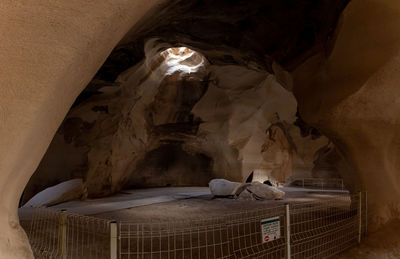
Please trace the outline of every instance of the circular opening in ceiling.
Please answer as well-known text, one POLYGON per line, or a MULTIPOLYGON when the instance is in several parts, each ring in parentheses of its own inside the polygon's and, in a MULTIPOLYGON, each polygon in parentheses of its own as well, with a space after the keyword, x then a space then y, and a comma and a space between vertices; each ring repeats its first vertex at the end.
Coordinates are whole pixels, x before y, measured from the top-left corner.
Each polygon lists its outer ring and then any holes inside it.
POLYGON ((169 48, 161 52, 160 54, 164 59, 165 64, 168 68, 167 69, 166 75, 170 75, 176 72, 180 72, 180 74, 187 74, 194 73, 198 72, 205 67, 205 60, 204 56, 197 52, 193 50, 186 47, 176 47, 172 48, 169 48))

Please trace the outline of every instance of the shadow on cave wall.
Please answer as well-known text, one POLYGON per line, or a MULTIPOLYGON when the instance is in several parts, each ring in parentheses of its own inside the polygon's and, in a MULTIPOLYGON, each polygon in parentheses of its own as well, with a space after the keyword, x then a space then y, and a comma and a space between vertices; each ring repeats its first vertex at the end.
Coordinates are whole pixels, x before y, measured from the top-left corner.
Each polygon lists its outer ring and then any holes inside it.
POLYGON ((172 186, 207 186, 208 182, 213 178, 213 159, 206 155, 199 153, 190 153, 185 151, 182 147, 181 143, 170 143, 168 144, 164 144, 152 151, 148 152, 143 160, 139 162, 135 171, 130 174, 131 176, 127 183, 127 187, 149 187, 172 186))

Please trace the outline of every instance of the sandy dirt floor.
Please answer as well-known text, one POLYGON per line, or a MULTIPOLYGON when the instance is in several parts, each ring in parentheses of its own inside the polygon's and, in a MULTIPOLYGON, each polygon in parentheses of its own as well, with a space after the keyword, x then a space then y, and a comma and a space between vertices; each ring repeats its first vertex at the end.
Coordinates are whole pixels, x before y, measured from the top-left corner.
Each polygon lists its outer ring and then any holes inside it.
MULTIPOLYGON (((240 212, 248 210, 265 208, 280 205, 287 203, 308 202, 322 200, 331 200, 338 196, 347 195, 346 191, 327 191, 306 189, 287 187, 283 187, 282 190, 286 192, 285 198, 281 200, 263 201, 257 200, 253 201, 223 198, 215 198, 210 194, 182 197, 172 201, 150 204, 143 206, 130 208, 95 214, 94 216, 104 218, 113 219, 119 221, 138 221, 159 220, 175 220, 191 218, 196 218, 220 216, 232 213, 240 212)), ((150 195, 159 195, 162 193, 168 192, 172 195, 178 192, 183 193, 177 188, 156 188, 152 189, 144 189, 140 191, 135 190, 142 195, 146 194, 150 195)), ((194 193, 208 192, 208 188, 201 187, 190 190, 194 193)))
MULTIPOLYGON (((258 250, 260 254, 272 253, 283 257, 283 239, 279 239, 265 246, 258 242, 260 236, 259 223, 262 217, 272 217, 285 214, 280 205, 288 203, 293 205, 292 223, 293 253, 299 255, 295 258, 301 258, 313 251, 304 250, 299 242, 304 241, 306 246, 314 242, 325 244, 335 241, 335 245, 346 244, 333 235, 334 240, 324 240, 326 230, 337 232, 340 227, 339 223, 352 223, 353 214, 347 191, 322 190, 287 187, 280 188, 286 193, 284 199, 265 201, 222 198, 214 198, 207 187, 168 187, 157 188, 126 190, 114 196, 105 198, 81 201, 73 201, 55 206, 54 208, 80 212, 93 217, 115 220, 121 223, 128 222, 121 225, 121 254, 129 256, 151 255, 156 254, 160 256, 154 258, 165 258, 165 253, 172 253, 179 258, 187 258, 187 252, 193 258, 219 258, 221 254, 215 253, 229 254, 230 248, 225 247, 229 239, 234 248, 232 253, 238 253, 240 258, 246 254, 253 258, 258 250), (246 220, 235 218, 235 225, 223 224, 227 229, 221 230, 218 224, 211 219, 212 228, 201 225, 207 223, 203 221, 216 217, 225 220, 225 216, 247 212, 251 213, 258 209, 263 209, 263 214, 244 214, 246 220), (179 222, 166 232, 165 228, 170 226, 151 223, 179 222), (170 251, 153 245, 159 243, 175 247, 170 251), (311 210, 305 209, 304 204, 315 204, 319 204, 311 210), (222 234, 229 230, 232 236, 230 240, 227 235, 222 234), (280 206, 278 211, 269 209, 280 206), (160 226, 160 233, 154 230, 160 226), (312 241, 303 238, 307 235, 312 241), (208 244, 207 240, 214 240, 208 244), (204 253, 209 255, 204 257, 204 253)), ((347 235, 347 227, 341 232, 337 234, 341 236, 347 235)), ((104 247, 99 242, 95 247, 104 247)))
POLYGON ((360 245, 351 249, 344 253, 337 258, 344 259, 400 259, 400 220, 394 220, 383 227, 378 231, 369 233, 367 237, 363 239, 360 245))
MULTIPOLYGON (((82 201, 73 201, 55 206, 58 210, 62 208, 72 211, 75 209, 82 212, 96 217, 128 222, 172 221, 194 219, 202 219, 227 215, 233 213, 273 207, 287 203, 293 204, 307 202, 330 200, 348 195, 347 191, 337 191, 295 188, 291 187, 283 187, 282 190, 286 192, 284 199, 271 201, 258 201, 238 200, 223 198, 213 198, 207 187, 168 187, 164 188, 152 188, 146 189, 126 190, 111 197, 82 201)), ((343 253, 335 258, 347 259, 354 258, 363 259, 388 258, 400 258, 400 221, 393 221, 375 233, 371 233, 363 240, 361 244, 343 253)))

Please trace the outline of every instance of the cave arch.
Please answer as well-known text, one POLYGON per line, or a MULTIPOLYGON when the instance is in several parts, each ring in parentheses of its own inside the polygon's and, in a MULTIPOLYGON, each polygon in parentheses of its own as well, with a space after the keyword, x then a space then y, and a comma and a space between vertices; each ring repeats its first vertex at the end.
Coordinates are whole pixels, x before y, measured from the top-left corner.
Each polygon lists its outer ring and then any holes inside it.
MULTIPOLYGON (((8 84, 1 87, 0 119, 0 171, 1 203, 0 226, 3 231, 0 235, 0 252, 4 258, 32 258, 27 239, 18 224, 17 207, 19 197, 27 181, 38 164, 58 126, 75 98, 96 72, 111 50, 129 29, 153 6, 158 5, 160 1, 104 1, 100 3, 71 1, 63 3, 43 0, 40 4, 16 4, 12 1, 6 1, 1 8, 1 30, 5 36, 1 41, 0 54, 3 60, 11 60, 0 73, 1 78, 8 84), (80 17, 76 13, 86 13, 80 17), (74 74, 74 80, 69 79, 74 74)), ((396 145, 391 143, 398 143, 398 136, 392 132, 397 130, 398 121, 395 115, 399 105, 395 99, 397 72, 400 41, 397 31, 400 24, 400 3, 394 0, 383 3, 377 0, 353 0, 345 10, 341 30, 337 31, 338 39, 331 55, 327 57, 323 40, 313 52, 306 51, 294 62, 278 62, 286 69, 276 71, 286 75, 285 70, 292 72, 294 89, 302 115, 306 121, 333 139, 350 166, 348 172, 356 175, 363 187, 374 194, 370 201, 373 206, 372 215, 377 215, 377 221, 380 225, 395 217, 399 207, 397 182, 399 182, 396 145), (377 121, 384 125, 375 131, 377 121), (359 112, 358 104, 367 112, 359 112), (365 156, 359 154, 360 150, 365 150, 365 156), (376 171, 383 172, 380 177, 376 171), (309 59, 312 54, 319 54, 309 59), (374 96, 382 96, 379 100, 374 96)), ((264 55, 259 55, 255 64, 246 61, 244 57, 238 59, 246 65, 257 67, 264 63, 272 72, 274 68, 264 55)), ((291 84, 283 75, 282 80, 291 84)))
POLYGON ((19 197, 31 174, 37 166, 49 143, 71 104, 96 72, 113 48, 128 30, 152 7, 162 2, 160 1, 110 1, 94 2, 68 1, 57 2, 44 0, 39 3, 17 3, 13 1, 4 1, 1 6, 1 33, 8 36, 1 39, 0 51, 1 59, 10 61, 1 69, 0 76, 5 83, 1 88, 0 116, 1 120, 0 135, 0 173, 1 207, 0 224, 2 231, 0 235, 0 253, 3 258, 33 258, 26 235, 19 225, 17 210, 19 197), (71 80, 71 75, 77 76, 71 80))
MULTIPOLYGON (((235 181, 243 181, 251 171, 259 169, 256 175, 262 181, 271 176, 277 181, 282 167, 286 174, 279 180, 283 183, 293 170, 293 156, 288 157, 289 161, 274 162, 279 158, 267 155, 277 151, 282 155, 279 149, 292 149, 279 144, 292 134, 298 139, 301 138, 299 130, 291 123, 295 120, 296 102, 293 95, 276 82, 276 78, 270 74, 262 71, 255 71, 241 66, 209 64, 204 56, 185 47, 174 47, 157 39, 149 39, 145 45, 145 59, 123 72, 114 83, 106 84, 94 91, 90 84, 80 95, 57 132, 42 161, 26 187, 22 203, 26 202, 36 193, 48 187, 73 178, 84 178, 88 196, 92 198, 109 195, 129 186, 164 186, 169 182, 179 186, 197 183, 191 177, 198 179, 197 184, 205 187, 212 178, 224 178, 235 181), (265 131, 270 123, 279 123, 286 133, 271 138, 275 148, 267 147, 262 150, 262 145, 265 141, 265 131), (163 155, 173 158, 172 153, 184 160, 170 164, 175 170, 166 170, 163 155), (155 165, 146 166, 146 162, 153 161, 155 165), (158 163, 164 170, 156 167, 158 163), (185 167, 189 168, 184 174, 185 167)), ((307 171, 311 171, 313 150, 304 148, 303 142, 298 163, 308 167, 307 171)), ((319 141, 314 148, 324 142, 319 141)), ((285 146, 295 146, 294 142, 285 146)))

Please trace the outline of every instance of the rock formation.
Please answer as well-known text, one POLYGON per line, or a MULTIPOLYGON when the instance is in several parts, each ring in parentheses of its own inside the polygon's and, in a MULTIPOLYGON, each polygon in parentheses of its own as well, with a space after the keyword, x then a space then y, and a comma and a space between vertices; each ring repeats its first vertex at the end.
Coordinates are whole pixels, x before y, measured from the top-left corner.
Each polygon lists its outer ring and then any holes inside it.
MULTIPOLYGON (((44 165, 38 168, 52 175, 58 171, 57 181, 83 176, 95 194, 109 193, 139 167, 153 175, 158 169, 137 166, 145 158, 135 159, 121 155, 133 147, 152 161, 165 165, 159 158, 161 136, 171 136, 165 133, 168 122, 184 121, 186 130, 177 137, 186 144, 172 144, 176 153, 193 162, 172 168, 173 175, 182 167, 193 166, 200 171, 227 173, 235 177, 246 177, 261 161, 261 147, 266 139, 265 130, 271 126, 270 116, 277 111, 268 107, 290 108, 278 112, 282 122, 294 123, 297 106, 303 122, 328 138, 334 145, 340 160, 337 169, 352 191, 368 190, 371 226, 380 226, 397 217, 400 206, 398 147, 398 70, 400 66, 400 2, 395 0, 382 1, 376 0, 310 1, 190 1, 127 1, 123 0, 85 1, 50 1, 20 2, 4 0, 0 6, 0 30, 3 36, 0 41, 0 55, 2 62, 0 96, 0 204, 2 208, 0 215, 0 253, 3 258, 33 258, 26 237, 18 223, 17 208, 19 199, 27 182, 37 167, 59 126, 64 122, 54 139, 60 146, 51 145, 44 165), (156 37, 164 47, 152 51, 157 54, 171 47, 187 47, 200 53, 208 60, 207 71, 196 84, 186 79, 196 92, 187 103, 177 97, 188 92, 171 87, 169 79, 152 81, 157 76, 157 60, 150 59, 145 66, 145 42, 156 37), (65 159, 65 167, 59 167, 58 158, 51 158, 51 150, 56 154, 75 154, 65 159), (143 79, 137 92, 129 90, 129 79, 136 80, 143 79), (199 144, 186 145, 194 129, 199 144), (134 102, 109 101, 136 97, 141 99, 134 102), (103 187, 90 186, 98 177, 103 187), (291 96, 291 90, 296 98, 282 100, 281 96, 291 96), (271 93, 273 97, 269 103, 263 99, 271 93), (129 77, 140 70, 141 77, 129 77), (75 100, 74 107, 66 118, 66 114, 75 100), (289 101, 291 105, 278 105, 289 101), (213 113, 206 110, 213 106, 213 113), (173 99, 177 105, 170 105, 173 99), (138 104, 131 107, 127 103, 138 104)), ((325 144, 322 138, 317 138, 322 143, 312 148, 302 148, 296 144, 297 151, 293 164, 309 168, 312 163, 299 161, 297 157, 308 157, 325 144)), ((313 133, 305 138, 297 138, 304 132, 290 126, 286 131, 290 133, 294 144, 318 134, 313 133)), ((168 183, 170 179, 165 178, 161 183, 168 183)))
POLYGON ((305 157, 302 150, 322 147, 320 141, 299 136, 300 129, 295 125, 297 104, 292 93, 281 86, 272 74, 240 66, 226 65, 210 65, 206 58, 199 53, 186 48, 168 48, 167 44, 152 38, 145 45, 145 59, 120 75, 113 85, 100 87, 97 93, 79 102, 73 107, 60 127, 37 171, 30 180, 24 194, 23 203, 40 190, 64 180, 76 177, 84 177, 89 197, 97 197, 109 195, 123 188, 144 187, 206 185, 211 178, 225 178, 235 181, 243 181, 249 172, 256 170, 258 180, 263 181, 268 179, 282 183, 297 170, 294 166, 297 149, 300 153, 296 160, 311 165, 306 170, 311 174, 313 156, 305 157))
POLYGON ((75 199, 85 198, 83 197, 86 196, 86 191, 82 179, 71 179, 73 180, 66 181, 56 185, 48 188, 42 191, 37 194, 24 205, 25 208, 30 207, 34 207, 51 206, 75 199))
POLYGON ((248 183, 232 182, 225 179, 214 179, 209 182, 209 186, 211 194, 215 197, 219 197, 250 200, 273 200, 282 199, 284 196, 286 193, 276 187, 261 183, 257 181, 248 183))
POLYGON ((1 206, 0 221, 0 253, 3 258, 32 258, 30 246, 25 234, 18 222, 17 210, 20 197, 26 184, 38 165, 55 133, 75 99, 88 83, 124 34, 153 7, 162 2, 157 0, 143 1, 107 0, 99 2, 63 1, 42 0, 33 2, 20 2, 5 0, 0 4, 0 29, 2 36, 0 46, 0 60, 4 61, 1 66, 0 77, 3 83, 0 88, 0 202, 1 206))
POLYGON ((341 162, 341 158, 337 151, 335 147, 332 143, 328 143, 328 144, 320 148, 316 153, 316 158, 314 162, 314 166, 312 170, 312 175, 316 178, 340 178, 339 169, 338 167, 341 162))
POLYGON ((294 164, 295 146, 292 140, 290 135, 286 133, 285 126, 281 123, 274 123, 266 130, 266 139, 261 151, 263 158, 260 168, 266 170, 270 169, 272 171, 267 174, 273 179, 278 182, 284 183, 289 176, 291 176, 294 169, 294 164))
POLYGON ((399 67, 400 36, 397 32, 400 25, 400 1, 389 1, 384 4, 380 1, 368 0, 366 1, 351 1, 345 10, 336 33, 337 39, 333 46, 331 53, 323 50, 310 58, 300 66, 292 73, 295 87, 294 92, 299 103, 300 112, 304 120, 324 134, 333 142, 339 155, 343 158, 339 171, 353 191, 362 190, 368 191, 369 197, 369 216, 370 230, 375 228, 397 217, 400 206, 400 195, 398 185, 400 181, 397 145, 399 138, 397 131, 398 125, 397 112, 399 108, 397 97, 397 83, 399 75, 398 71, 399 67))

